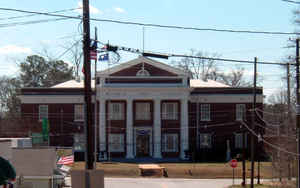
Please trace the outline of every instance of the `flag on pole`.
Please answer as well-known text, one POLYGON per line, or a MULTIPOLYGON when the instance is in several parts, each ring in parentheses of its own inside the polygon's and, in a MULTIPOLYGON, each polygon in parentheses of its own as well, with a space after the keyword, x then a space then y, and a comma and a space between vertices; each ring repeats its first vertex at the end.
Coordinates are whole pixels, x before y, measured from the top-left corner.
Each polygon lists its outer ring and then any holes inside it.
POLYGON ((62 157, 61 156, 57 162, 57 164, 66 165, 74 163, 74 156, 73 155, 69 155, 71 156, 62 157))
POLYGON ((98 60, 101 61, 108 61, 109 59, 109 54, 107 53, 100 55, 98 60))
POLYGON ((97 60, 97 41, 96 40, 98 39, 95 39, 90 48, 90 59, 93 60, 97 60))
POLYGON ((90 53, 90 59, 93 60, 97 60, 97 51, 96 50, 92 50, 91 48, 90 53))

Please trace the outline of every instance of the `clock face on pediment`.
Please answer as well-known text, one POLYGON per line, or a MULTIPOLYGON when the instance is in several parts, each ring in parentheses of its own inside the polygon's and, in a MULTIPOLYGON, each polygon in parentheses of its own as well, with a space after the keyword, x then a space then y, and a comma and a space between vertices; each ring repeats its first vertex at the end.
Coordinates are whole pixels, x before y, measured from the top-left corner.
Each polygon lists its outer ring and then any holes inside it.
POLYGON ((125 68, 119 71, 109 75, 112 76, 136 76, 140 77, 157 76, 170 76, 170 77, 174 76, 178 76, 178 75, 168 71, 154 66, 146 63, 140 63, 129 67, 125 68))

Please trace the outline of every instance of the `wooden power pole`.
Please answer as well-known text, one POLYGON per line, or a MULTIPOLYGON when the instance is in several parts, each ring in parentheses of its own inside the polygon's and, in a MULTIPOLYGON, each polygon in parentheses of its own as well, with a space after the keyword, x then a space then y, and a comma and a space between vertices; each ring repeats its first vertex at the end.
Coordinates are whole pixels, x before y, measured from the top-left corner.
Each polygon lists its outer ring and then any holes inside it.
MULTIPOLYGON (((257 57, 255 57, 254 60, 254 72, 253 95, 252 113, 251 116, 251 128, 253 132, 255 129, 255 118, 256 100, 256 93, 257 69, 257 57)), ((254 136, 252 132, 251 135, 251 182, 250 187, 253 188, 254 188, 254 152, 255 154, 254 142, 255 134, 254 136)))
POLYGON ((298 153, 298 176, 297 187, 300 188, 300 182, 299 184, 300 177, 299 179, 300 173, 300 156, 299 158, 300 150, 300 146, 299 142, 300 134, 299 127, 300 129, 300 106, 299 108, 300 101, 299 84, 299 38, 297 38, 296 41, 296 94, 297 98, 296 111, 296 121, 297 133, 297 137, 298 143, 297 141, 298 153))
POLYGON ((91 70, 90 49, 90 24, 89 19, 90 21, 89 12, 89 0, 83 0, 83 42, 84 64, 84 88, 85 104, 84 108, 85 120, 85 124, 86 146, 85 156, 86 164, 86 169, 93 169, 93 135, 92 114, 92 110, 91 97, 92 93, 91 86, 91 70))
MULTIPOLYGON (((290 65, 288 62, 286 69, 287 67, 286 77, 287 75, 287 106, 288 116, 287 127, 286 125, 287 131, 287 135, 289 138, 290 133, 291 121, 292 123, 291 119, 291 115, 290 110, 291 110, 290 89, 290 65)), ((288 156, 288 180, 291 180, 291 158, 292 157, 288 156)), ((289 139, 287 144, 289 145, 289 139)))

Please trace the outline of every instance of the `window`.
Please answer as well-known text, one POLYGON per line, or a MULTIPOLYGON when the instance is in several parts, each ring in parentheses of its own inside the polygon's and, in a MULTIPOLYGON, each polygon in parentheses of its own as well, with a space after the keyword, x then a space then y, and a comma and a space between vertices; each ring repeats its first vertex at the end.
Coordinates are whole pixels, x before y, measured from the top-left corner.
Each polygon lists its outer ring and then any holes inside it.
MULTIPOLYGON (((243 133, 236 133, 235 136, 235 148, 243 148, 243 133)), ((247 134, 245 134, 245 145, 247 148, 247 134)))
POLYGON ((142 69, 138 71, 136 75, 137 76, 141 77, 145 77, 148 76, 146 77, 150 76, 150 74, 147 70, 142 69))
POLYGON ((241 121, 245 119, 245 117, 246 113, 245 115, 246 109, 245 104, 236 104, 236 120, 237 120, 241 121))
POLYGON ((164 134, 163 137, 163 142, 162 151, 165 152, 178 152, 178 134, 164 134))
POLYGON ((201 104, 201 121, 210 121, 210 104, 201 104))
POLYGON ((39 120, 43 120, 44 118, 48 119, 48 105, 39 105, 39 120))
POLYGON ((165 120, 178 120, 178 103, 176 102, 165 102, 163 103, 162 104, 162 119, 165 120))
POLYGON ((151 119, 150 104, 149 102, 139 102, 135 103, 135 119, 138 120, 149 120, 151 119))
POLYGON ((108 147, 110 152, 123 152, 125 151, 124 146, 124 134, 109 134, 109 147, 108 147))
POLYGON ((80 104, 76 104, 78 105, 74 105, 74 121, 83 121, 84 119, 84 105, 80 104))
POLYGON ((212 142, 211 134, 207 133, 203 133, 205 134, 200 134, 200 148, 211 148, 212 142))
POLYGON ((109 114, 108 118, 111 120, 124 120, 124 103, 110 102, 109 103, 109 114))

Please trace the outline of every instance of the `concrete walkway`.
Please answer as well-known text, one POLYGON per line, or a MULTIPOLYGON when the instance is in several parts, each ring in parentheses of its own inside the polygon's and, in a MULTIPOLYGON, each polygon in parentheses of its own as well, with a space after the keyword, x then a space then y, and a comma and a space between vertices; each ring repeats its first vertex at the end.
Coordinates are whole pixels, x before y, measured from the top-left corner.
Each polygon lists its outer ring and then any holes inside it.
MULTIPOLYGON (((225 188, 231 185, 232 185, 232 179, 181 179, 159 178, 105 178, 105 188, 142 188, 193 188, 197 187, 210 188, 225 188)), ((239 184, 243 181, 240 179, 235 179, 235 184, 239 184)), ((69 186, 70 184, 70 178, 67 178, 66 181, 69 186)), ((247 180, 247 183, 250 183, 250 180, 247 180)), ((270 180, 266 180, 264 181, 268 181, 270 180)), ((256 179, 255 182, 256 184, 256 179)))

